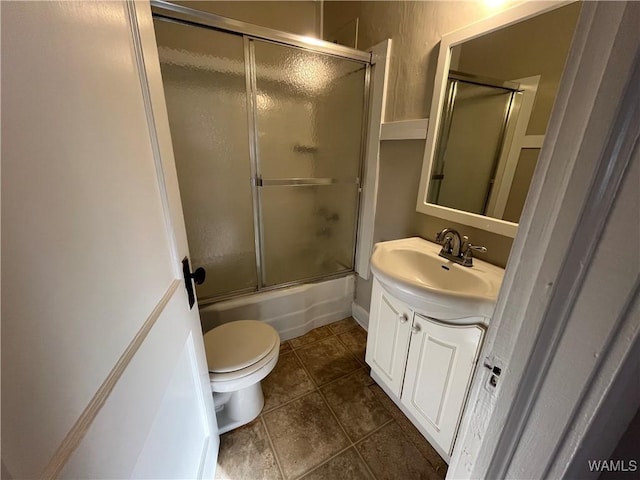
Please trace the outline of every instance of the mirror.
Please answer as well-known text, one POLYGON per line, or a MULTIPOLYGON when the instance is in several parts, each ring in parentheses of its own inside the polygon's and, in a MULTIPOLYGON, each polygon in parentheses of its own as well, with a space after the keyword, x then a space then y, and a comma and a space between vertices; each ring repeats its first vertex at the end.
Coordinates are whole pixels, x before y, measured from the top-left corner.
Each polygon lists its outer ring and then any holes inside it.
POLYGON ((515 235, 561 79, 580 9, 579 3, 554 4, 530 2, 443 37, 440 48, 417 210, 424 213, 511 237, 515 235))

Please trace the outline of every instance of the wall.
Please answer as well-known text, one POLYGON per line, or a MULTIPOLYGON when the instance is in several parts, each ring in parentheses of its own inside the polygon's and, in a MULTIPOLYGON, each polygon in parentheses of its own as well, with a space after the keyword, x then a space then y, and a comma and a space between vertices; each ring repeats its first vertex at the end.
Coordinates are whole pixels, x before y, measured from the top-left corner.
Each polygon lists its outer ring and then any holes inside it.
POLYGON ((321 2, 306 0, 299 1, 175 1, 179 4, 199 10, 270 28, 307 36, 320 37, 320 30, 321 2))
MULTIPOLYGON (((499 12, 482 2, 414 2, 372 1, 358 2, 324 1, 324 35, 329 36, 358 17, 357 49, 364 50, 388 38, 393 38, 385 115, 385 122, 429 117, 439 41, 443 35, 499 12)), ((474 243, 487 246, 489 252, 481 258, 505 267, 511 249, 512 239, 416 212, 415 207, 424 149, 424 141, 388 141, 381 143, 378 199, 374 235, 375 242, 419 235, 432 241, 437 231, 446 226, 452 227, 469 236, 474 243)), ((368 311, 370 305, 371 281, 356 277, 356 303, 368 311)), ((499 8, 504 9, 514 3, 507 2, 499 8)))

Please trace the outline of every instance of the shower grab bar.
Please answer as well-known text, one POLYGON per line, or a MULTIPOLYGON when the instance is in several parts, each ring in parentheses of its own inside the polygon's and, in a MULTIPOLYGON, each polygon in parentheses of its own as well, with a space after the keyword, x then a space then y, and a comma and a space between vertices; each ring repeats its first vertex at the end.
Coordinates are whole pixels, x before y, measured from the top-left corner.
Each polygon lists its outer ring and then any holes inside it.
POLYGON ((254 186, 260 187, 271 186, 305 186, 322 185, 347 184, 360 185, 360 178, 358 177, 352 179, 322 178, 298 178, 276 179, 268 179, 254 178, 252 182, 254 186))

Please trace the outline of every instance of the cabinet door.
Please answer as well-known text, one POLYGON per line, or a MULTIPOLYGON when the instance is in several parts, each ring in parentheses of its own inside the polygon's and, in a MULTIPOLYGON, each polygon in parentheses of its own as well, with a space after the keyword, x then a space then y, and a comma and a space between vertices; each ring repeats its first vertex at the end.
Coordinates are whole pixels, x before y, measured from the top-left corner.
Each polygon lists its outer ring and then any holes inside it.
POLYGON ((484 332, 479 326, 455 326, 442 324, 416 314, 414 319, 401 402, 413 415, 430 437, 431 442, 444 457, 449 458, 471 378, 479 351, 480 342, 484 332))
POLYGON ((410 334, 410 329, 413 312, 403 303, 390 296, 382 287, 378 281, 374 279, 366 354, 366 361, 382 382, 398 397, 400 396, 410 334))

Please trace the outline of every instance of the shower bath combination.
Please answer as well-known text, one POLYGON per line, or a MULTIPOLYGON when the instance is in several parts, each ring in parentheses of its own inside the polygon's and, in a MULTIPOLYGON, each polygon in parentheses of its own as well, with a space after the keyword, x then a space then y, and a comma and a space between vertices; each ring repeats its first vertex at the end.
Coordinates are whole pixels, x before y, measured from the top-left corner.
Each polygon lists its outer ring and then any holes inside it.
POLYGON ((353 272, 360 196, 370 68, 368 54, 336 46, 335 51, 297 44, 295 36, 259 27, 249 34, 249 25, 183 7, 156 2, 153 6, 155 31, 192 264, 207 269, 207 280, 197 288, 201 305, 239 295, 347 275, 353 272))

